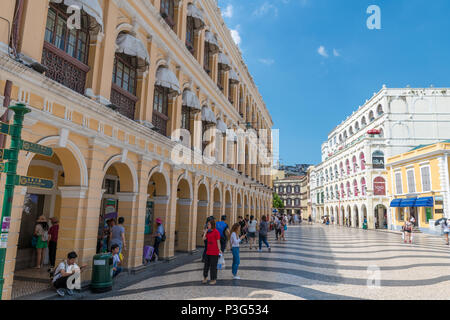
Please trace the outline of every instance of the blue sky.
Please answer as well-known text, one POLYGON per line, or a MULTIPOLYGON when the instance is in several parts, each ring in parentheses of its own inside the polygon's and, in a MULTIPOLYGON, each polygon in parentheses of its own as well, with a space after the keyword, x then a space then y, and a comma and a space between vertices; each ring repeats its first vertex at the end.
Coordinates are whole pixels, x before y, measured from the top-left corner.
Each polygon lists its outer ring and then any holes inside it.
POLYGON ((218 0, 223 16, 242 52, 248 66, 273 118, 275 129, 280 129, 280 157, 285 164, 304 163, 319 164, 321 143, 325 141, 329 132, 386 84, 389 87, 404 87, 409 84, 414 87, 450 87, 450 42, 449 38, 450 24, 450 0, 256 0, 218 0), (366 23, 370 15, 365 12, 370 5, 378 5, 381 10, 381 30, 368 30, 366 23))

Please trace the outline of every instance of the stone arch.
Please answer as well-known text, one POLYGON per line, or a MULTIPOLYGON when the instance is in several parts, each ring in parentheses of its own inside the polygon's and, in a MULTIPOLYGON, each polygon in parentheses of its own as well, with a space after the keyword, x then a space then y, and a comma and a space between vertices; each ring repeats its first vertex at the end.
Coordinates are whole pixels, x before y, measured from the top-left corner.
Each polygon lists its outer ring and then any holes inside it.
POLYGON ((193 194, 193 185, 192 180, 188 172, 189 171, 186 171, 180 175, 177 180, 177 184, 180 184, 181 181, 184 180, 186 181, 189 188, 189 198, 192 198, 193 194))
POLYGON ((419 113, 431 113, 432 109, 432 103, 429 99, 422 97, 418 97, 420 98, 416 98, 413 102, 413 108, 412 113, 416 114, 419 113))
POLYGON ((123 190, 129 192, 138 192, 138 179, 137 172, 133 163, 130 159, 126 159, 123 163, 122 159, 122 155, 115 155, 110 158, 103 166, 103 176, 105 176, 107 172, 110 167, 115 166, 121 180, 123 179, 123 182, 121 182, 121 191, 123 190), (127 178, 127 172, 128 170, 131 176, 131 180, 127 178))
POLYGON ((213 205, 213 216, 215 217, 216 221, 220 221, 221 217, 223 213, 222 208, 223 207, 222 200, 222 194, 220 186, 217 183, 214 187, 213 192, 213 199, 212 197, 213 205))
POLYGON ((359 228, 360 228, 361 223, 360 220, 359 210, 357 205, 355 204, 353 207, 353 212, 354 224, 353 222, 354 227, 359 228))
MULTIPOLYGON (((148 177, 148 181, 150 182, 152 178, 152 176, 158 173, 159 174, 163 176, 165 184, 166 192, 165 191, 165 196, 170 197, 170 182, 169 175, 163 166, 163 163, 161 163, 161 164, 154 167, 149 171, 148 177)), ((162 194, 162 189, 161 192, 162 194)))
POLYGON ((202 234, 201 230, 203 230, 206 220, 209 214, 209 198, 210 200, 208 183, 207 179, 203 178, 200 181, 197 186, 197 219, 196 223, 197 227, 196 238, 196 242, 197 246, 204 246, 204 242, 202 238, 202 234))
POLYGON ((408 105, 407 105, 405 97, 396 97, 391 101, 389 105, 389 109, 390 113, 405 114, 407 114, 409 110, 408 109, 408 105))
MULTIPOLYGON (((187 175, 183 174, 178 178, 177 185, 177 198, 175 222, 174 237, 174 245, 175 251, 187 252, 193 250, 193 238, 194 234, 191 233, 194 229, 195 222, 191 219, 192 191, 192 183, 187 175)), ((172 235, 171 231, 170 235, 172 235)))
MULTIPOLYGON (((73 168, 74 166, 79 169, 77 174, 68 174, 66 180, 72 185, 88 186, 88 180, 89 180, 87 167, 84 156, 78 146, 70 140, 67 140, 64 147, 59 147, 59 143, 62 137, 58 136, 50 136, 37 141, 38 144, 45 146, 52 147, 55 153, 59 154, 62 163, 66 162, 67 168, 73 168)), ((23 166, 29 167, 30 163, 36 154, 30 152, 26 157, 26 162, 23 166)))
MULTIPOLYGON (((20 165, 26 170, 19 174, 51 180, 54 186, 50 189, 40 189, 29 187, 22 189, 25 193, 19 194, 16 190, 11 216, 11 230, 14 236, 10 241, 14 241, 17 252, 13 267, 17 270, 26 269, 36 265, 34 250, 31 246, 31 240, 33 236, 37 218, 42 215, 48 219, 52 217, 58 218, 61 226, 58 237, 66 239, 58 244, 55 262, 64 259, 66 253, 76 249, 81 258, 85 258, 90 254, 83 250, 83 245, 74 234, 89 238, 84 228, 73 221, 82 220, 85 209, 85 200, 88 182, 88 175, 84 158, 78 147, 70 141, 64 142, 65 147, 60 146, 60 136, 51 136, 40 140, 39 144, 53 148, 54 154, 50 157, 44 156, 30 152, 24 157, 24 161, 20 161, 20 165)), ((95 246, 94 239, 89 245, 95 246)))

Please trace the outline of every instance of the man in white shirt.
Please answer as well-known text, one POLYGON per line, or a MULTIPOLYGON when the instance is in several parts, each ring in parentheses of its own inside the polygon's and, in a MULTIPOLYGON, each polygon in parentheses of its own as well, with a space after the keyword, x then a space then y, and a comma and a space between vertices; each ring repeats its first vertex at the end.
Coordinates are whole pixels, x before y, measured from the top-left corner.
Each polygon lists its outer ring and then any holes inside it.
POLYGON ((59 296, 64 296, 66 291, 69 295, 73 295, 73 290, 69 288, 68 284, 70 280, 76 282, 79 286, 79 277, 71 277, 77 273, 81 273, 88 266, 86 265, 82 266, 81 268, 75 263, 78 255, 74 252, 70 252, 67 257, 67 260, 61 262, 55 270, 52 282, 59 296))

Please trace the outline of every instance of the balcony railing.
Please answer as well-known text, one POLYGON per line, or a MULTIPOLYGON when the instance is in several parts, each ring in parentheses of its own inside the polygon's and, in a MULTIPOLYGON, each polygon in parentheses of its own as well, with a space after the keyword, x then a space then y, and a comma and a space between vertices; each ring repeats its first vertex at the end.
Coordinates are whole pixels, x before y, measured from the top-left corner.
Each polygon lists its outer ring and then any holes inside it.
POLYGON ((87 74, 90 69, 88 66, 64 52, 48 42, 44 41, 44 44, 42 60, 42 64, 48 68, 45 74, 49 78, 81 94, 84 94, 87 74))
POLYGON ((135 106, 138 98, 133 95, 127 91, 116 85, 112 83, 111 98, 111 103, 117 107, 117 111, 123 115, 131 119, 135 119, 135 106))

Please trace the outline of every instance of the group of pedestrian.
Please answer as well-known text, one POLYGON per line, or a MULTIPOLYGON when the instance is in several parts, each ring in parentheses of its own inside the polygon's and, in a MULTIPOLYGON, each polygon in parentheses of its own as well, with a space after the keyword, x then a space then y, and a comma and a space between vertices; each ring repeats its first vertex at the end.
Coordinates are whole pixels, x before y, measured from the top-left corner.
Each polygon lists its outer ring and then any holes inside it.
POLYGON ((215 217, 208 217, 203 232, 203 239, 205 243, 205 247, 202 261, 204 262, 203 277, 202 284, 208 283, 208 274, 210 277, 209 285, 215 285, 217 280, 217 269, 218 261, 227 249, 227 245, 229 240, 231 252, 233 257, 232 266, 232 271, 233 279, 239 280, 238 271, 240 263, 240 244, 247 238, 251 249, 256 246, 256 233, 258 233, 259 245, 259 252, 262 252, 262 244, 264 243, 270 252, 271 248, 267 240, 267 236, 269 231, 269 225, 266 216, 261 217, 262 221, 258 223, 254 216, 250 216, 248 221, 239 216, 239 222, 235 223, 230 230, 226 221, 228 217, 222 216, 220 221, 216 223, 215 217))
POLYGON ((59 227, 59 220, 55 217, 50 218, 51 225, 50 226, 47 219, 43 214, 37 219, 34 231, 32 241, 32 247, 36 248, 36 264, 35 269, 39 269, 43 266, 46 249, 48 248, 49 263, 51 268, 54 268, 55 264, 57 244, 58 239, 59 227))
POLYGON ((276 215, 274 216, 273 217, 273 224, 275 231, 276 240, 279 242, 282 240, 282 241, 286 241, 286 234, 288 226, 288 219, 286 215, 276 215))

